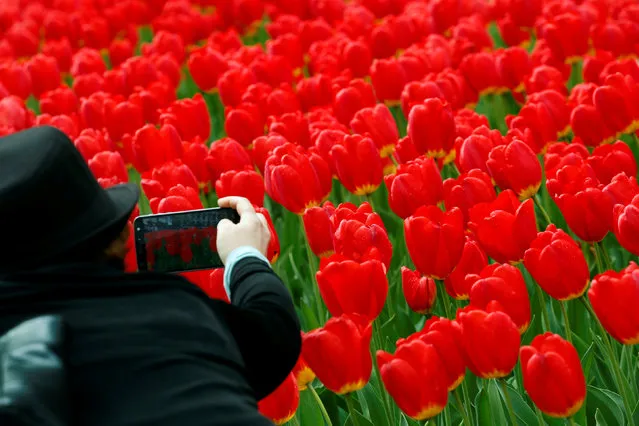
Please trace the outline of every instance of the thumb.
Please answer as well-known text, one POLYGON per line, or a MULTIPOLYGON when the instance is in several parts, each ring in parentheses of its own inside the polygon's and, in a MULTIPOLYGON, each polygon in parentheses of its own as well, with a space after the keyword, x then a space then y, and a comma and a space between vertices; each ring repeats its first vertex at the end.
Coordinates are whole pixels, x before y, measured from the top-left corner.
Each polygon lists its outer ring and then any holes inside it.
POLYGON ((227 219, 221 219, 217 226, 218 231, 223 230, 230 227, 234 226, 234 224, 231 220, 227 219))

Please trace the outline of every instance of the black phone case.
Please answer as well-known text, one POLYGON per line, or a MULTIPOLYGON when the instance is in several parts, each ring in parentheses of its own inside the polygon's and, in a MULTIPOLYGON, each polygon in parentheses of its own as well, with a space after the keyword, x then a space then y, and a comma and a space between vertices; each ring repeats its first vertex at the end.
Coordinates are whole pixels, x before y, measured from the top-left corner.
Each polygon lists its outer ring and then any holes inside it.
MULTIPOLYGON (((167 213, 138 216, 134 221, 134 237, 138 271, 149 271, 150 269, 147 263, 147 243, 145 240, 145 234, 152 232, 163 231, 178 231, 194 227, 199 228, 203 228, 215 226, 223 219, 228 219, 237 224, 240 219, 239 214, 234 209, 228 208, 209 208, 204 209, 172 213, 167 213)), ((210 263, 197 265, 200 267, 189 267, 183 263, 182 267, 172 268, 169 270, 155 269, 152 271, 157 272, 175 273, 220 268, 224 266, 218 256, 211 256, 210 263)))

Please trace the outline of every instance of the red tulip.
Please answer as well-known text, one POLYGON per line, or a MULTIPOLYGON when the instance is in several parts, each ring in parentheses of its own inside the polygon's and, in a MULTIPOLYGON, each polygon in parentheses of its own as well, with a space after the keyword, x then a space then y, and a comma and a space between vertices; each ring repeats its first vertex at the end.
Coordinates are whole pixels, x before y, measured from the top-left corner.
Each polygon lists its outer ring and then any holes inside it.
POLYGON ((436 317, 431 317, 424 325, 421 331, 415 333, 404 339, 400 339, 396 342, 398 348, 407 342, 418 339, 435 347, 444 365, 448 378, 447 386, 449 391, 456 389, 463 381, 466 373, 466 362, 464 350, 461 340, 461 328, 458 322, 446 318, 436 317))
POLYGON ((383 178, 383 166, 379 151, 372 139, 358 135, 344 136, 343 141, 333 146, 330 151, 330 156, 333 162, 334 167, 338 177, 347 190, 357 195, 366 195, 375 192, 381 183, 383 178))
POLYGON ((21 99, 27 99, 32 92, 32 83, 31 76, 26 67, 27 66, 12 61, 8 61, 0 65, 0 82, 10 94, 18 97, 21 99))
POLYGON ((243 170, 251 168, 252 162, 249 154, 243 146, 233 139, 229 138, 224 138, 211 144, 208 157, 205 161, 210 173, 211 179, 216 182, 223 172, 234 170, 243 170))
POLYGON ((152 198, 151 191, 148 191, 143 180, 142 185, 144 191, 149 198, 151 210, 154 214, 175 212, 202 209, 203 207, 202 203, 196 190, 190 187, 186 187, 179 184, 173 187, 167 192, 166 196, 152 198))
POLYGON ((33 95, 38 98, 47 91, 56 89, 61 84, 61 77, 59 68, 55 58, 42 54, 38 54, 28 59, 30 60, 26 63, 26 67, 31 77, 33 95))
POLYGON ((402 278, 402 290, 407 303, 411 310, 420 314, 427 314, 432 308, 435 302, 437 292, 437 288, 433 279, 428 277, 423 277, 418 271, 412 271, 406 267, 402 266, 401 270, 402 278))
POLYGON ((387 106, 379 103, 376 107, 362 109, 357 112, 350 124, 355 132, 369 137, 374 141, 382 157, 390 156, 394 150, 399 138, 397 126, 392 114, 387 106))
POLYGON ((515 140, 509 144, 498 146, 492 149, 486 164, 491 175, 497 184, 502 189, 511 189, 517 193, 520 199, 524 200, 534 196, 538 191, 541 185, 542 173, 541 166, 537 157, 530 147, 525 143, 519 140, 515 140))
POLYGON ((490 130, 488 126, 480 126, 472 131, 468 137, 464 138, 458 137, 455 142, 455 150, 456 154, 455 163, 461 172, 467 173, 475 168, 487 173, 489 172, 487 164, 491 153, 495 147, 504 145, 505 141, 499 130, 494 129, 490 130))
POLYGON ((620 272, 609 271, 594 278, 588 292, 588 296, 597 317, 608 333, 619 342, 625 345, 634 345, 639 344, 639 311, 635 308, 639 302, 639 266, 632 261, 629 266, 620 272))
POLYGON ((600 188, 587 187, 573 194, 569 193, 560 194, 554 199, 563 214, 570 229, 581 239, 587 242, 597 242, 602 240, 612 228, 613 218, 613 205, 612 198, 600 188))
POLYGON ((250 103, 243 103, 235 107, 226 107, 225 114, 224 128, 228 137, 236 140, 246 147, 250 147, 255 139, 264 135, 265 121, 257 105, 250 103))
POLYGON ((533 201, 529 199, 521 204, 514 192, 510 190, 505 190, 499 194, 494 201, 477 204, 469 210, 469 227, 488 256, 501 263, 522 261, 525 252, 537 235, 536 220, 533 201), (508 238, 501 237, 508 234, 508 238))
POLYGON ((444 282, 447 293, 452 297, 458 300, 465 300, 469 298, 470 290, 475 281, 475 275, 480 274, 483 269, 488 265, 488 258, 478 243, 472 236, 472 234, 467 234, 462 256, 453 270, 444 282))
POLYGON ((104 132, 90 128, 89 128, 82 131, 78 137, 73 141, 76 148, 87 162, 97 154, 104 151, 115 151, 115 145, 111 140, 106 132, 104 132))
POLYGON ((276 231, 270 214, 268 210, 263 207, 255 206, 256 212, 261 214, 265 217, 271 236, 269 244, 267 250, 266 256, 269 260, 271 264, 275 263, 279 257, 280 251, 280 247, 279 238, 276 231))
POLYGON ((303 219, 306 237, 313 253, 321 258, 330 257, 334 252, 334 245, 333 238, 334 230, 330 219, 336 208, 328 201, 321 207, 315 207, 308 209, 304 212, 303 219))
POLYGON ((461 339, 466 355, 469 369, 478 377, 486 379, 503 378, 510 374, 517 362, 520 343, 520 334, 515 324, 507 314, 498 311, 490 313, 479 310, 472 310, 458 313, 459 321, 462 330, 461 339))
POLYGON ((389 203, 392 210, 399 216, 404 219, 413 214, 420 207, 424 205, 435 205, 443 200, 443 188, 440 173, 435 161, 431 158, 424 158, 422 157, 399 166, 395 174, 386 176, 384 178, 389 194, 389 203))
POLYGON ((488 312, 500 311, 509 315, 522 335, 530 324, 531 316, 530 301, 526 285, 520 270, 510 264, 491 264, 483 269, 480 274, 471 278, 475 280, 471 287, 470 294, 470 306, 488 312))
POLYGON ((249 152, 252 159, 259 171, 263 174, 266 161, 274 149, 289 142, 283 137, 279 135, 270 135, 268 136, 262 136, 255 139, 249 152))
POLYGON ((211 129, 210 116, 202 94, 197 94, 192 98, 181 99, 174 102, 160 115, 160 124, 172 124, 184 140, 193 140, 196 136, 205 141, 209 139, 211 129))
POLYGON ((616 175, 623 173, 630 177, 636 177, 637 173, 637 165, 633 154, 629 146, 624 141, 618 141, 612 144, 599 146, 593 150, 592 154, 587 161, 594 170, 600 182, 605 185, 611 182, 616 175))
POLYGON ((360 79, 356 79, 351 81, 349 85, 338 92, 335 96, 333 102, 333 108, 335 116, 339 122, 345 125, 350 125, 357 112, 365 108, 374 107, 376 102, 375 94, 371 85, 365 81, 360 79))
POLYGON ((414 215, 405 220, 404 226, 407 246, 410 256, 418 270, 426 276, 441 280, 449 275, 460 260, 464 246, 464 228, 462 211, 455 207, 447 213, 434 206, 426 206, 418 209, 414 215))
POLYGON ((263 179, 258 173, 252 170, 244 170, 240 171, 228 171, 223 173, 217 181, 215 185, 216 192, 219 198, 231 196, 241 196, 247 198, 254 206, 263 206, 265 192, 263 179))
POLYGON ((586 291, 590 276, 588 265, 579 245, 567 234, 552 223, 544 232, 540 232, 535 240, 531 243, 531 247, 525 252, 524 264, 535 280, 544 291, 557 300, 570 300, 581 296, 586 291))
POLYGON ((344 316, 330 318, 322 328, 311 331, 303 337, 302 354, 308 365, 325 387, 339 395, 354 392, 362 388, 368 383, 372 368, 372 362, 370 352, 370 344, 372 332, 372 325, 365 319, 355 316, 342 315, 344 316))
POLYGON ((455 207, 459 208, 464 215, 464 220, 466 224, 469 219, 469 210, 477 204, 494 201, 497 196, 493 185, 490 176, 478 169, 474 169, 462 174, 459 177, 448 179, 443 182, 444 196, 444 205, 448 211, 455 207))
POLYGON ((433 417, 442 412, 446 405, 448 399, 447 384, 448 380, 442 360, 435 347, 420 340, 413 340, 398 347, 394 355, 381 351, 377 351, 377 362, 382 380, 386 389, 400 408, 404 412, 410 417, 419 421, 433 417))
MULTIPOLYGON (((310 369, 304 358, 301 353, 293 370, 292 373, 296 378, 298 387, 300 391, 306 390, 309 384, 310 384, 315 380, 316 376, 314 372, 310 369)), ((301 331, 302 338, 303 342, 305 333, 301 331)))
POLYGON ((79 103, 77 95, 73 91, 72 89, 66 86, 61 86, 42 94, 40 98, 40 111, 42 114, 59 115, 65 114, 68 115, 73 114, 78 112, 79 103))
POLYGON ((616 204, 613 211, 613 231, 619 242, 623 248, 636 255, 639 253, 639 241, 636 240, 639 233, 639 196, 635 195, 628 204, 616 204))
POLYGON ((116 152, 103 151, 97 154, 87 162, 90 168, 96 178, 103 178, 107 179, 112 178, 116 178, 120 183, 124 183, 128 182, 128 173, 124 162, 120 154, 116 152))
POLYGON ((350 260, 338 260, 332 261, 330 257, 328 262, 317 273, 317 280, 321 295, 330 313, 334 316, 339 316, 343 314, 358 314, 372 322, 382 311, 388 292, 388 283, 385 266, 377 260, 370 260, 360 263, 350 260))
POLYGON ((307 153, 301 148, 289 143, 275 149, 265 165, 265 185, 267 193, 277 202, 281 204, 288 210, 297 214, 302 214, 306 209, 319 205, 330 194, 332 187, 332 178, 328 164, 317 154, 307 153))
POLYGON ((399 102, 404 85, 408 82, 405 70, 399 62, 394 59, 383 59, 375 60, 372 65, 370 70, 372 83, 374 87, 377 98, 381 101, 392 104, 399 102))
POLYGON ((579 411, 586 397, 586 383, 579 356, 573 345, 558 335, 549 332, 535 337, 529 346, 523 346, 520 351, 524 387, 534 403, 544 413, 553 417, 571 417, 579 411))
POLYGON ((197 86, 204 92, 212 92, 217 89, 218 82, 220 78, 229 68, 228 61, 222 53, 216 51, 209 46, 191 52, 187 64, 190 73, 197 86))
MULTIPOLYGON (((389 269, 392 255, 392 245, 384 226, 377 223, 365 223, 356 219, 345 219, 333 224, 335 231, 333 240, 336 253, 356 261, 361 261, 369 259, 376 259, 381 261, 387 269, 389 269)), ((332 219, 335 220, 336 213, 332 219)))
POLYGON ((308 148, 312 145, 309 128, 309 120, 307 116, 303 115, 300 111, 297 111, 292 113, 288 113, 276 118, 271 116, 268 123, 269 133, 281 135, 289 141, 291 141, 305 148, 308 148))
POLYGON ((182 142, 176 129, 171 125, 164 125, 159 129, 153 125, 148 124, 135 132, 132 145, 138 171, 143 172, 159 167, 170 161, 181 158, 183 153, 182 142))
POLYGON ((454 147, 455 135, 455 123, 451 107, 438 98, 429 98, 421 105, 416 105, 411 111, 408 118, 408 135, 415 145, 418 152, 425 153, 430 157, 447 159, 454 147))
POLYGON ((276 425, 282 425, 288 422, 294 417, 300 402, 299 390, 295 376, 291 373, 287 377, 282 384, 280 384, 276 390, 258 402, 258 408, 260 413, 271 420, 276 425))
MULTIPOLYGON (((614 177, 610 183, 604 187, 603 192, 611 198, 614 205, 620 204, 625 205, 631 204, 633 198, 639 194, 639 184, 634 176, 630 177, 623 173, 620 173, 614 177)), ((613 214, 613 233, 614 231, 614 224, 615 220, 613 214)))
POLYGON ((35 118, 34 113, 26 107, 23 100, 15 96, 8 96, 0 100, 0 129, 7 129, 13 132, 26 129, 32 126, 35 118))

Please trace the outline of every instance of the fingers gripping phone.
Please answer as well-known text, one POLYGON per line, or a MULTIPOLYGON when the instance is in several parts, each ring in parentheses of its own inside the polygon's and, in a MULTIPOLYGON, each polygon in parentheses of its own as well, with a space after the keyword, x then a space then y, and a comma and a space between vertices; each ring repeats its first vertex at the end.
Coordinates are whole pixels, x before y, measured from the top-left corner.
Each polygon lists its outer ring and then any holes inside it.
POLYGON ((240 216, 234 209, 226 208, 211 208, 199 210, 140 216, 134 220, 134 233, 138 270, 168 273, 220 268, 224 266, 218 254, 216 244, 218 223, 224 219, 228 219, 235 223, 240 222, 240 216))

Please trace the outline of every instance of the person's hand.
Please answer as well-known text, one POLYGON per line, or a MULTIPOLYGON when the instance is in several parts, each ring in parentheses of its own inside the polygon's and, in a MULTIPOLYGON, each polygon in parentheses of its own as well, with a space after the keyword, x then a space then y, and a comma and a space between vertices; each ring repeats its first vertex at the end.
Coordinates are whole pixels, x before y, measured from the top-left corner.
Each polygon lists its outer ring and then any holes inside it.
POLYGON ((237 248, 244 246, 252 247, 256 249, 265 256, 271 236, 267 220, 263 215, 256 212, 252 204, 246 198, 238 197, 226 197, 218 200, 219 207, 231 208, 236 210, 240 217, 239 223, 235 224, 228 219, 224 219, 219 222, 217 229, 217 249, 219 255, 224 265, 231 252, 237 248))

